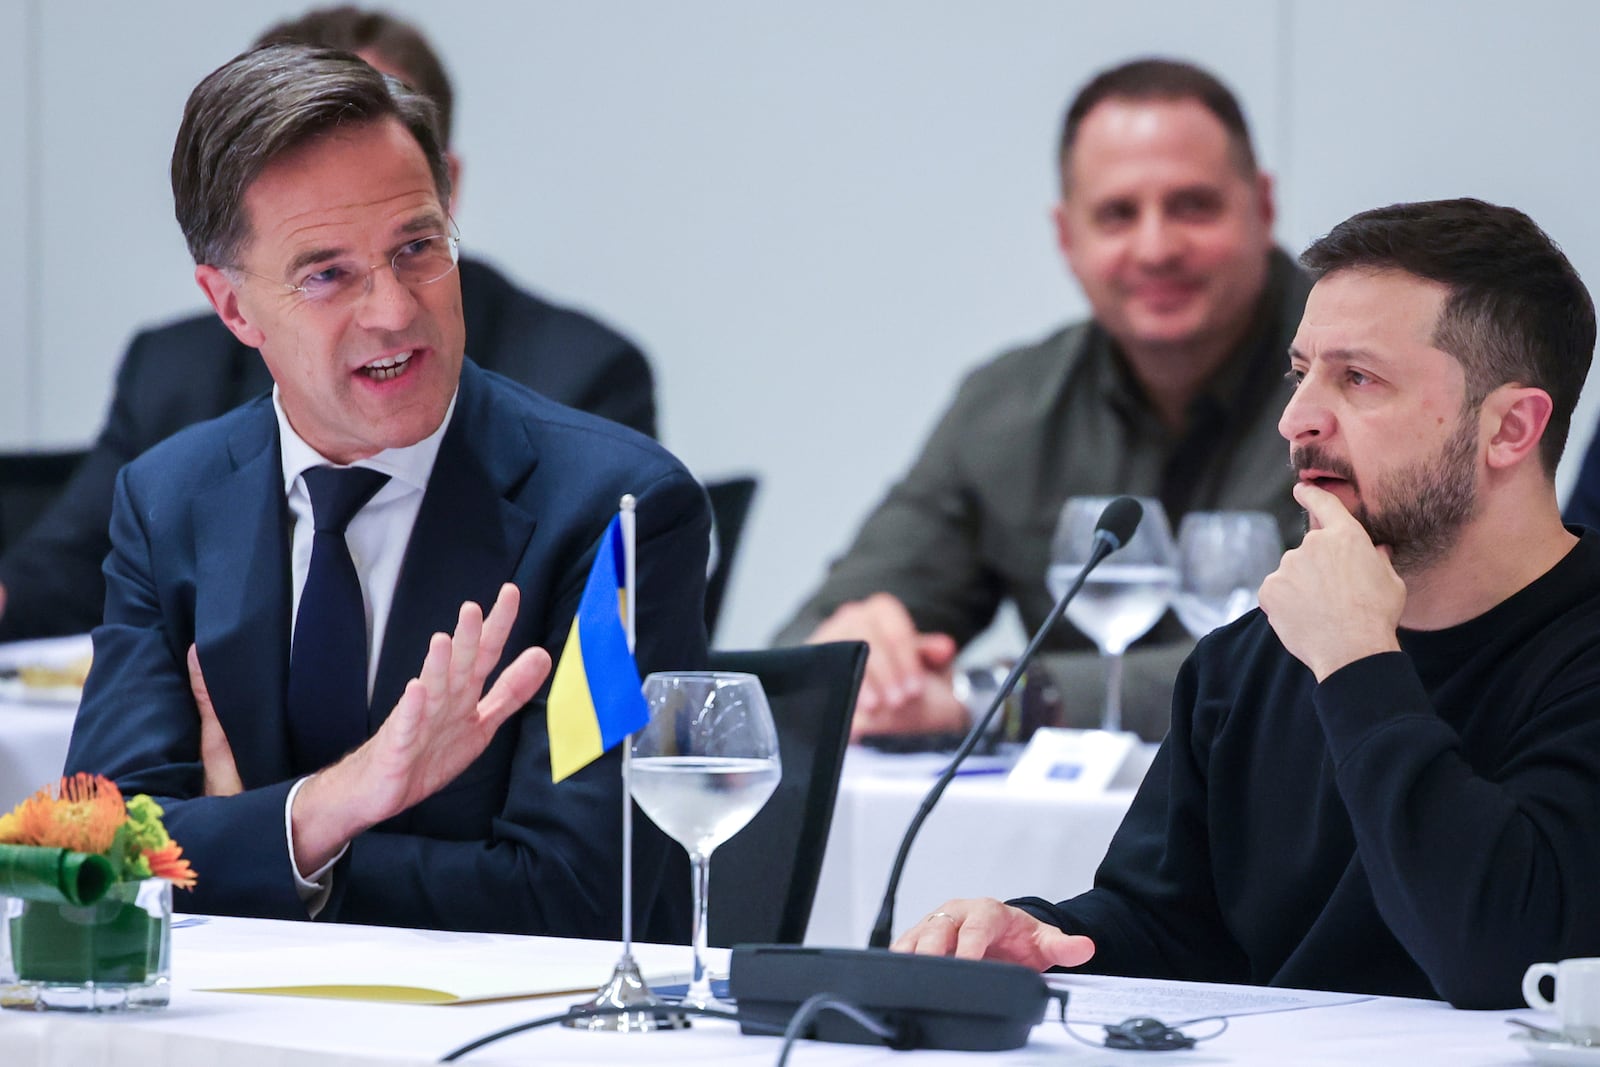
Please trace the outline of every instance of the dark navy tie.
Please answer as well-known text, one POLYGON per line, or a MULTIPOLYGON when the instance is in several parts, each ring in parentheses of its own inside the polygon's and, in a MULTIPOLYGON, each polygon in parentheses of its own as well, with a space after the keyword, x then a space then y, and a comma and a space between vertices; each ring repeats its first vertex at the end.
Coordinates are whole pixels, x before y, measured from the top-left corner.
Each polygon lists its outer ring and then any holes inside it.
POLYGON ((359 579, 345 539, 345 530, 352 518, 388 480, 389 475, 363 468, 313 467, 302 473, 313 508, 314 532, 310 564, 297 611, 291 651, 288 691, 288 719, 291 750, 295 773, 310 773, 328 766, 366 740, 368 656, 366 618, 359 579))

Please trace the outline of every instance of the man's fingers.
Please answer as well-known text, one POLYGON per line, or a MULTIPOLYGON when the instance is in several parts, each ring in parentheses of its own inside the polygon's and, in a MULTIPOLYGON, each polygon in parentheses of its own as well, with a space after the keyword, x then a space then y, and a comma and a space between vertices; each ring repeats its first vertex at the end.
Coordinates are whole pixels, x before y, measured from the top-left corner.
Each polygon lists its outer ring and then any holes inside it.
POLYGON ((917 639, 917 652, 921 665, 926 669, 940 672, 952 663, 958 650, 958 646, 954 638, 947 634, 939 633, 920 634, 917 639))
POLYGON ((978 960, 985 958, 989 947, 1002 931, 1004 919, 983 909, 977 909, 964 917, 959 925, 954 953, 957 958, 978 960))
POLYGON ((449 668, 449 687, 452 694, 459 693, 472 686, 474 674, 479 657, 480 641, 483 635, 484 623, 482 612, 478 605, 470 601, 462 604, 455 629, 451 637, 451 656, 449 668))
POLYGON ((207 715, 214 713, 198 658, 197 647, 194 643, 187 650, 187 668, 192 693, 197 705, 200 709, 203 723, 207 715))
POLYGON ((941 909, 931 913, 903 933, 890 944, 891 951, 928 955, 948 956, 954 950, 961 921, 959 917, 941 909))
POLYGON ((520 608, 520 590, 514 583, 505 583, 501 587, 489 614, 484 620, 478 656, 477 668, 481 677, 485 677, 499 660, 513 627, 520 608))
POLYGON ((191 689, 198 710, 200 729, 200 754, 207 796, 234 795, 244 790, 226 734, 217 718, 208 693, 198 658, 197 647, 191 643, 186 658, 191 689))
POLYGON ((1313 529, 1324 529, 1344 523, 1355 523, 1354 518, 1337 496, 1309 482, 1302 481, 1295 484, 1292 491, 1295 499, 1307 512, 1310 517, 1313 529))
POLYGON ((416 680, 421 683, 430 704, 437 706, 446 699, 449 685, 449 672, 452 659, 453 640, 450 635, 437 632, 432 635, 424 662, 416 680))
POLYGON ((491 729, 498 728, 499 724, 530 701, 548 676, 551 669, 551 658, 545 650, 536 646, 524 650, 502 673, 478 705, 479 719, 491 729))
POLYGON ((1047 924, 1041 924, 1041 929, 1036 939, 1036 944, 1041 957, 1048 962, 1048 966, 1077 967, 1089 961, 1095 953, 1095 945, 1089 937, 1081 935, 1072 935, 1047 924))

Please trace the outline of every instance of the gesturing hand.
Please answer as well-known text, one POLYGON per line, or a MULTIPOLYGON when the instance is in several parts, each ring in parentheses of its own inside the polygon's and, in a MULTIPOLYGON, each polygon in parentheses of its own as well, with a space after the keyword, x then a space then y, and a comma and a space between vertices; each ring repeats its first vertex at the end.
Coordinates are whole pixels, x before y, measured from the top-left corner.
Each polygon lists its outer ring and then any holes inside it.
POLYGON ((1294 497, 1310 515, 1311 528, 1300 546, 1284 554, 1278 570, 1266 578, 1259 592, 1260 605, 1285 648, 1311 670, 1319 682, 1338 669, 1358 659, 1400 648, 1396 633, 1406 600, 1405 584, 1391 566, 1389 546, 1374 546, 1364 529, 1335 495, 1303 481, 1294 487, 1294 497))
POLYGON ((501 589, 487 620, 476 603, 463 603, 453 635, 434 634, 418 677, 411 680, 387 720, 367 742, 330 768, 311 777, 296 796, 291 818, 297 860, 304 873, 322 867, 356 834, 415 805, 449 783, 482 753, 502 723, 531 699, 550 671, 551 659, 542 648, 527 648, 505 669, 487 693, 483 692, 487 677, 501 657, 521 602, 517 586, 507 583, 501 589))
POLYGON ((1095 952, 1094 942, 1086 936, 1069 934, 997 899, 982 898, 950 900, 899 936, 891 946, 892 951, 1012 962, 1040 971, 1056 966, 1073 967, 1087 962, 1095 952))

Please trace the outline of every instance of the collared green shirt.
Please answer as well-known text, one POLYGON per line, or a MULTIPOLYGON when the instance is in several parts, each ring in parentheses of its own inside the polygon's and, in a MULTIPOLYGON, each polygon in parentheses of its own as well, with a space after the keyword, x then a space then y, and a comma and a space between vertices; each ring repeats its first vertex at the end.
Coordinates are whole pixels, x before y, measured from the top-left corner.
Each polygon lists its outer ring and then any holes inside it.
MULTIPOLYGON (((846 554, 834 562, 823 583, 775 639, 780 644, 800 642, 839 605, 884 590, 901 599, 922 632, 945 632, 964 644, 989 625, 1003 600, 1014 600, 1027 630, 1039 627, 1054 602, 1045 584, 1051 537, 1064 500, 1073 495, 1144 495, 1163 500, 1174 527, 1189 510, 1261 510, 1277 516, 1286 544, 1297 544, 1304 530, 1303 515, 1290 494, 1294 478, 1277 423, 1290 394, 1287 356, 1311 283, 1281 250, 1273 250, 1265 288, 1246 338, 1193 403, 1182 435, 1172 433, 1149 403, 1110 337, 1093 321, 1069 325, 1036 344, 1009 351, 969 374, 912 467, 868 517, 846 554)), ((1163 733, 1172 680, 1189 643, 1170 613, 1145 641, 1176 650, 1162 657, 1153 688, 1142 684, 1131 658, 1125 701, 1128 724, 1156 737, 1163 733)), ((1099 714, 1089 697, 1094 681, 1086 676, 1081 699, 1067 698, 1072 719, 1090 722, 1099 714)), ((1063 623, 1045 646, 1060 650, 1093 648, 1075 629, 1063 623)))

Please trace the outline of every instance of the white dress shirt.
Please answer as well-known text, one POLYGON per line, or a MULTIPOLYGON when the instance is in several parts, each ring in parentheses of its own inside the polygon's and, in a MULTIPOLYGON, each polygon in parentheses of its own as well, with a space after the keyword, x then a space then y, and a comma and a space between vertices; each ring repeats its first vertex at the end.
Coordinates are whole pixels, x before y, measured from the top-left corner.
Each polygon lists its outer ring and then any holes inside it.
MULTIPOLYGON (((362 590, 367 632, 367 694, 371 698, 384 637, 402 563, 443 436, 452 420, 456 399, 453 395, 441 424, 431 435, 410 446, 384 450, 349 466, 374 469, 391 477, 351 520, 346 530, 346 539, 362 590)), ((282 406, 278 388, 274 386, 272 398, 279 429, 281 460, 291 524, 291 573, 294 616, 298 607, 310 567, 314 529, 311 500, 302 472, 315 466, 338 466, 321 455, 292 428, 282 406)), ((298 891, 313 918, 321 911, 331 890, 331 869, 349 848, 342 849, 328 864, 303 879, 295 859, 291 815, 294 800, 305 778, 293 785, 285 807, 285 829, 298 891)))

